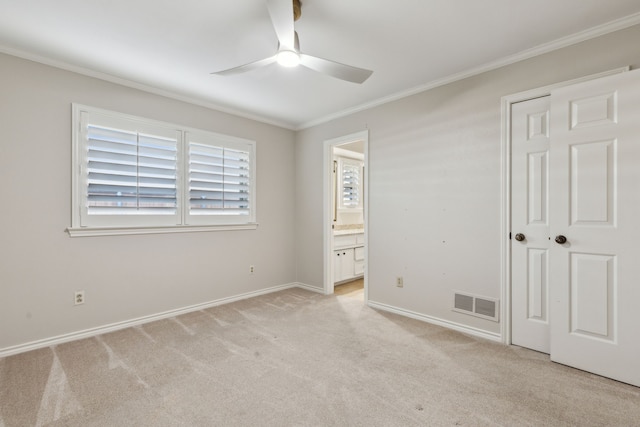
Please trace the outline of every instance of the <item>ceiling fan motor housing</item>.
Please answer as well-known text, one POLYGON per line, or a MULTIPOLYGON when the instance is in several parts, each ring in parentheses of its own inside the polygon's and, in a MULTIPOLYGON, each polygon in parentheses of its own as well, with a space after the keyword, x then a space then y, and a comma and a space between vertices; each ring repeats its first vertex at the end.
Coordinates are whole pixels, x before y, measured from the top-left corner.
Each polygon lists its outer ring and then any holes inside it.
POLYGON ((293 5, 294 21, 296 21, 300 18, 301 14, 301 4, 300 0, 293 0, 293 5))

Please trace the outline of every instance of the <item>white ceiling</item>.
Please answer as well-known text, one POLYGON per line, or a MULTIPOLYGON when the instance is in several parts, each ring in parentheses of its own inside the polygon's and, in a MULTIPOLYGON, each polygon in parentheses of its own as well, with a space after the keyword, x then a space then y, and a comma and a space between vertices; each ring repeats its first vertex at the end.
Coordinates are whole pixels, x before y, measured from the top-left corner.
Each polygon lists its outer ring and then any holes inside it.
POLYGON ((210 72, 232 67, 274 55, 277 41, 264 0, 0 0, 0 51, 126 83, 293 129, 297 129, 419 90, 449 77, 486 69, 610 30, 640 23, 640 0, 302 0, 302 17, 295 24, 303 52, 375 71, 363 85, 341 81, 303 68, 287 69, 276 65, 235 76, 212 76, 210 72))

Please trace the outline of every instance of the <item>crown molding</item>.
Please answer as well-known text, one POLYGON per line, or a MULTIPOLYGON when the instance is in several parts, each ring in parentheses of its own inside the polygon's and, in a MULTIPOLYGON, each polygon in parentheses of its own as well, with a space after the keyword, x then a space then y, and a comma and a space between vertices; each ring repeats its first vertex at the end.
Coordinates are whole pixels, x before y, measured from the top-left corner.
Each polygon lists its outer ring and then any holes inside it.
POLYGON ((9 55, 78 74, 98 79, 123 86, 198 106, 262 123, 290 130, 295 130, 295 126, 291 123, 270 119, 260 115, 253 114, 243 110, 231 108, 195 97, 149 85, 95 70, 75 65, 67 62, 54 59, 44 56, 6 46, 0 45, 0 52, 9 55))
POLYGON ((416 87, 381 98, 313 120, 304 123, 295 128, 296 131, 302 130, 382 105, 410 96, 490 71, 563 48, 636 25, 640 23, 640 12, 561 38, 482 65, 465 71, 444 77, 416 87))
POLYGON ((231 108, 193 96, 187 95, 138 82, 106 73, 71 64, 67 62, 58 60, 6 46, 0 45, 0 52, 17 57, 72 72, 106 81, 172 99, 188 103, 224 113, 289 130, 296 131, 302 130, 385 104, 448 84, 471 77, 569 46, 636 25, 640 23, 640 13, 636 13, 532 48, 520 52, 459 73, 453 74, 427 83, 422 85, 343 110, 302 123, 297 124, 269 118, 240 109, 231 108))

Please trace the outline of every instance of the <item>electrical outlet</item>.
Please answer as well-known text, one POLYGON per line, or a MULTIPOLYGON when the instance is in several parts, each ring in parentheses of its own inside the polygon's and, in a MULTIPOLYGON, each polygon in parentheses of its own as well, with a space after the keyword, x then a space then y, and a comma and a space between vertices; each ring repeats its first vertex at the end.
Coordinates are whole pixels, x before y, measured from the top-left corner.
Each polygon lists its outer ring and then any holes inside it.
POLYGON ((249 269, 249 273, 252 274, 254 274, 255 269, 254 265, 250 265, 249 269))
POLYGON ((76 305, 84 304, 85 302, 85 294, 84 290, 80 290, 75 292, 74 303, 76 305))
POLYGON ((403 276, 402 278, 401 276, 396 278, 396 286, 399 287, 403 287, 403 276))

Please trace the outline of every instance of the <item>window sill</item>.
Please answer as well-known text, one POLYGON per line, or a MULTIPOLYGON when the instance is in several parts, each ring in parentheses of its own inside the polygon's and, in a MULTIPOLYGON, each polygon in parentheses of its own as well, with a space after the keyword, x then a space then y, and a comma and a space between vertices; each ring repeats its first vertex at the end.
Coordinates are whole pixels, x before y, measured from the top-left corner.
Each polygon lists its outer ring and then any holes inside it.
POLYGON ((220 225, 192 226, 156 227, 95 227, 67 228, 66 230, 70 237, 88 237, 103 236, 126 235, 153 234, 179 233, 198 232, 226 231, 243 230, 254 230, 258 228, 258 223, 252 223, 248 224, 240 224, 234 225, 230 224, 220 225))

